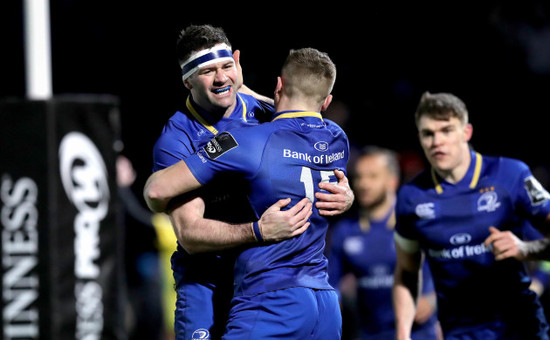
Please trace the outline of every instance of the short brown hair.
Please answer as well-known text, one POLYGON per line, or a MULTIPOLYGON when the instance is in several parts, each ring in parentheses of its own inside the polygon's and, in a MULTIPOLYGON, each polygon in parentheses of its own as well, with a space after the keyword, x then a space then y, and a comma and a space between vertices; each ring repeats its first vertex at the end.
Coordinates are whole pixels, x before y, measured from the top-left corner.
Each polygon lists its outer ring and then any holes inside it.
POLYGON ((422 96, 415 112, 415 121, 417 125, 422 116, 427 116, 430 118, 438 120, 447 120, 453 117, 457 118, 464 124, 468 124, 468 112, 466 106, 462 100, 453 94, 447 93, 438 93, 432 94, 426 91, 422 96))
POLYGON ((231 45, 223 29, 219 27, 215 27, 205 24, 207 25, 190 25, 180 31, 177 41, 176 48, 176 54, 180 65, 186 61, 190 57, 192 53, 213 47, 218 44, 224 43, 231 47, 231 45))

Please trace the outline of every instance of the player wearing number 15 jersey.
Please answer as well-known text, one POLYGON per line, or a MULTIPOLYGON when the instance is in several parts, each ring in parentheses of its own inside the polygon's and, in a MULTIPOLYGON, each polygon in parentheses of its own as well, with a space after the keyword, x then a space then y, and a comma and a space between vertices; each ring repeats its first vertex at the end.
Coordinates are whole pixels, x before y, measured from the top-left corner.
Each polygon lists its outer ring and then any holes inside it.
MULTIPOLYGON (((222 175, 232 174, 233 178, 244 178, 249 185, 241 189, 247 193, 254 212, 259 216, 275 201, 291 197, 290 207, 306 196, 313 202, 320 182, 336 181, 334 170, 345 171, 349 155, 348 137, 336 124, 323 119, 319 112, 327 108, 331 98, 330 93, 335 75, 335 68, 327 55, 313 49, 301 49, 290 53, 278 82, 275 94, 276 113, 270 123, 224 132, 215 137, 202 149, 173 166, 152 175, 148 181, 145 192, 149 207, 160 210, 171 197, 200 187, 222 175), (316 110, 297 110, 292 107, 311 108, 316 110)), ((299 236, 276 243, 268 243, 247 247, 238 255, 235 266, 234 296, 224 339, 339 339, 341 335, 341 317, 336 292, 328 282, 327 261, 324 255, 325 238, 329 222, 313 207, 309 228, 299 236)), ((262 239, 261 226, 255 223, 250 225, 258 239, 262 239)))

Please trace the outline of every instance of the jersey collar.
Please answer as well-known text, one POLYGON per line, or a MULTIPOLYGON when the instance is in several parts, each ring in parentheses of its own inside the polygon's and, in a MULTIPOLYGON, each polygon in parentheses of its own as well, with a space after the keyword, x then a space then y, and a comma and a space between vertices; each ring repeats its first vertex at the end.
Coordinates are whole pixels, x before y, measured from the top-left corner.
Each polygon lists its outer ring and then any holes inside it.
POLYGON ((311 111, 301 111, 295 110, 297 111, 287 111, 279 112, 275 113, 274 117, 273 117, 272 121, 274 121, 278 119, 293 118, 304 117, 313 117, 318 118, 322 120, 322 116, 320 113, 311 111))
MULTIPOLYGON (((218 134, 218 130, 205 119, 200 113, 202 110, 192 99, 189 94, 186 101, 186 106, 189 111, 198 122, 209 131, 216 136, 218 134)), ((242 111, 242 118, 244 122, 247 122, 247 109, 246 104, 239 94, 236 95, 242 105, 236 105, 234 111, 230 114, 232 115, 236 114, 236 112, 240 107, 242 111)))
MULTIPOLYGON (((481 171, 483 159, 480 153, 471 151, 471 157, 472 161, 466 174, 464 179, 471 177, 469 185, 469 189, 474 189, 478 183, 481 171)), ((444 190, 441 184, 438 179, 439 176, 436 173, 433 167, 431 169, 431 175, 435 190, 438 194, 442 194, 444 190)))
MULTIPOLYGON (((386 227, 386 228, 390 229, 394 228, 396 223, 395 206, 395 201, 392 206, 387 213, 386 216, 379 221, 385 221, 386 227)), ((371 220, 366 216, 364 216, 363 220, 364 224, 360 223, 360 227, 363 232, 366 232, 370 230, 371 226, 371 220)))

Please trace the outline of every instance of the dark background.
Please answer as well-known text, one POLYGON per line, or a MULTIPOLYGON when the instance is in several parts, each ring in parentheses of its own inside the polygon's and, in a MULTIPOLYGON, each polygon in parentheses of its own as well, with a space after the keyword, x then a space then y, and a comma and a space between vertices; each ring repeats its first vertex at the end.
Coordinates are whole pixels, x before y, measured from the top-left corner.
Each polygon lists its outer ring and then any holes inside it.
MULTIPOLYGON (((550 165, 548 146, 548 126, 550 87, 550 2, 546 0, 504 1, 478 1, 477 5, 451 4, 401 4, 390 1, 350 5, 343 2, 315 3, 293 3, 243 5, 235 2, 175 1, 50 0, 53 93, 111 94, 119 97, 124 154, 133 162, 139 176, 133 188, 138 198, 152 165, 152 147, 168 118, 183 105, 187 94, 182 84, 175 54, 175 43, 179 30, 189 24, 209 23, 224 28, 234 48, 240 50, 245 84, 260 93, 271 96, 282 63, 291 48, 314 47, 328 53, 336 64, 338 71, 331 111, 344 106, 350 117, 341 124, 354 145, 376 144, 421 157, 412 115, 423 91, 455 93, 466 102, 474 128, 473 146, 482 153, 503 155, 522 159, 530 165, 544 184, 549 183, 546 170, 550 165)), ((146 255, 155 252, 153 229, 135 224, 128 226, 127 244, 128 278, 131 300, 137 301, 137 325, 133 332, 138 338, 159 327, 159 320, 150 320, 159 289, 155 282, 155 272, 150 269, 157 259, 146 255)), ((24 42, 22 1, 0 1, 0 100, 9 97, 25 98, 24 42)))
MULTIPOLYGON (((338 68, 338 77, 333 93, 335 99, 349 107, 350 117, 344 127, 352 142, 358 144, 378 144, 399 150, 418 150, 413 117, 415 107, 423 91, 455 93, 466 102, 474 128, 473 145, 481 152, 521 158, 533 166, 547 163, 546 140, 550 70, 550 3, 546 1, 485 1, 475 5, 452 4, 440 5, 402 5, 394 2, 354 5, 331 3, 302 4, 307 10, 299 10, 281 3, 278 8, 259 4, 251 7, 232 3, 220 4, 197 2, 191 6, 188 1, 128 2, 104 0, 51 0, 53 94, 78 93, 107 93, 119 96, 121 104, 122 132, 126 154, 131 157, 143 180, 150 171, 152 146, 166 120, 181 107, 186 96, 175 57, 175 42, 179 29, 191 23, 210 23, 224 28, 235 49, 240 49, 245 83, 258 92, 271 96, 280 67, 290 48, 313 47, 328 52, 338 68)), ((0 7, 1 60, 0 97, 25 96, 22 10, 20 1, 6 1, 0 7)))

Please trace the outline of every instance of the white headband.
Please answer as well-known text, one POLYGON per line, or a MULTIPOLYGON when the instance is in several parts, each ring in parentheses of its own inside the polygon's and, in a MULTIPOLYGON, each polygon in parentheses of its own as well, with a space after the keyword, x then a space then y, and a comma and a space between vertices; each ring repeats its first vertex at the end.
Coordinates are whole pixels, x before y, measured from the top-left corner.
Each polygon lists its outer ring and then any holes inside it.
POLYGON ((219 62, 229 60, 233 60, 233 57, 231 49, 227 44, 223 43, 215 46, 209 49, 205 49, 198 52, 193 55, 180 66, 182 69, 182 76, 183 80, 185 80, 202 67, 219 62))

